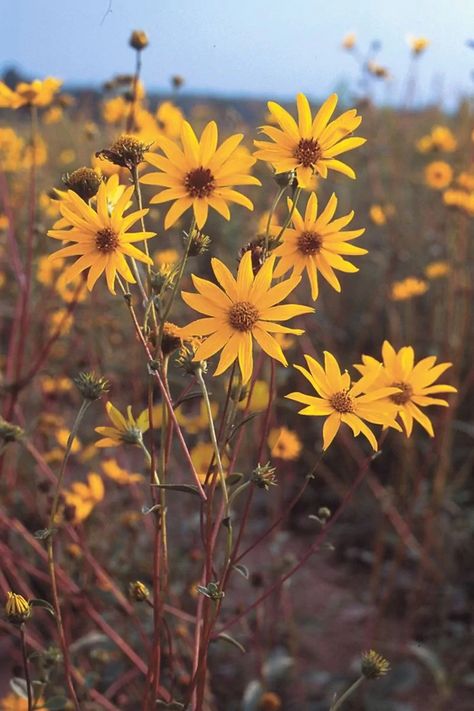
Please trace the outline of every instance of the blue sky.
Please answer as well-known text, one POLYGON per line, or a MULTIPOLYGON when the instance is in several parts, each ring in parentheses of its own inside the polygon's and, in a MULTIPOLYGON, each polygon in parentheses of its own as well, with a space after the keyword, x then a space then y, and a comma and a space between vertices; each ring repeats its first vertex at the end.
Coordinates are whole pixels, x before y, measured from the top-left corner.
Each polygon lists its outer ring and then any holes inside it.
POLYGON ((131 71, 134 58, 126 43, 131 29, 142 28, 148 32, 151 44, 144 55, 144 79, 149 88, 167 88, 170 75, 177 73, 185 76, 187 90, 279 98, 293 97, 298 90, 316 97, 324 96, 342 81, 354 79, 357 70, 352 58, 340 49, 341 39, 346 32, 355 30, 362 48, 375 38, 383 42, 378 61, 390 68, 395 77, 386 93, 393 101, 402 96, 409 58, 406 34, 422 34, 433 42, 419 63, 419 97, 422 101, 439 92, 450 103, 462 93, 472 92, 471 70, 474 66, 474 51, 466 46, 466 40, 474 36, 474 0, 331 0, 240 0, 233 2, 220 0, 2 0, 2 67, 12 64, 34 76, 57 75, 70 84, 99 83, 116 73, 131 71))

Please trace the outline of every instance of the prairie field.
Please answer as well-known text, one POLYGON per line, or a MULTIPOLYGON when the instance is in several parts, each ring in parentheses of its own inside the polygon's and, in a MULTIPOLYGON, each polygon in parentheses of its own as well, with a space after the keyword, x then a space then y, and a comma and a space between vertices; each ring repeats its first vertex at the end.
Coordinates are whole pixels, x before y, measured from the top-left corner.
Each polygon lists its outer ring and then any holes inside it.
POLYGON ((360 81, 337 94, 305 96, 297 87, 287 100, 230 98, 192 94, 182 76, 172 76, 167 93, 149 91, 140 74, 147 61, 148 36, 136 29, 123 51, 131 73, 103 77, 103 86, 73 89, 58 77, 26 76, 7 71, 0 83, 0 531, 0 711, 191 709, 195 711, 467 711, 472 708, 474 646, 472 642, 473 414, 474 130, 472 92, 448 110, 440 103, 418 104, 417 68, 430 48, 423 38, 413 39, 405 102, 392 107, 373 100, 389 73, 373 59, 359 57, 354 36, 347 35, 340 52, 352 52, 360 67, 360 81))

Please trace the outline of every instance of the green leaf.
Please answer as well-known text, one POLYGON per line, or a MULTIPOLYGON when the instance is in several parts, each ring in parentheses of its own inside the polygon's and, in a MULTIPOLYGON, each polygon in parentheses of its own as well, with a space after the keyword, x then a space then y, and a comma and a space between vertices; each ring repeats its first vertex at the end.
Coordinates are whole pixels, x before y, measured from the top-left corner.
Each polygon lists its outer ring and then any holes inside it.
POLYGON ((242 473, 236 472, 235 472, 226 477, 226 483, 228 488, 240 482, 244 476, 242 473))
POLYGON ((231 635, 222 632, 215 638, 215 642, 221 639, 234 646, 239 649, 240 652, 244 654, 246 653, 246 650, 244 646, 233 637, 231 635))
POLYGON ((235 427, 232 431, 227 439, 227 442, 230 442, 240 428, 255 418, 263 414, 262 412, 255 412, 242 419, 235 427))
POLYGON ((199 497, 201 496, 199 490, 196 486, 190 485, 175 485, 155 484, 156 488, 173 491, 177 491, 195 495, 199 497))
POLYGON ((66 707, 68 702, 67 698, 60 696, 56 696, 46 700, 44 707, 40 708, 46 708, 50 711, 60 711, 66 707))
POLYGON ((174 404, 173 405, 173 409, 175 409, 185 402, 203 397, 201 392, 199 391, 195 391, 187 394, 182 397, 178 398, 174 404))
POLYGON ((232 567, 236 570, 236 571, 240 573, 244 578, 248 580, 249 578, 249 572, 248 568, 244 565, 240 564, 237 564, 232 567))
POLYGON ((53 606, 48 602, 42 599, 31 599, 30 601, 29 599, 29 604, 34 607, 38 607, 42 608, 46 610, 54 617, 55 617, 55 611, 53 606))

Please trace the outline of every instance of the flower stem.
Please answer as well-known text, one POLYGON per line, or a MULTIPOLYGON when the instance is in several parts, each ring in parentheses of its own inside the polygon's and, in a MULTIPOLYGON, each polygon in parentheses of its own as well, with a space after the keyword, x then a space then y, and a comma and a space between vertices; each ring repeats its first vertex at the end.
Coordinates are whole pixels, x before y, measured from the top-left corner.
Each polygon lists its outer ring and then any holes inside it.
POLYGON ((297 188, 294 198, 292 202, 292 206, 289 212, 286 220, 280 231, 277 236, 275 241, 278 243, 291 222, 292 217, 297 205, 300 196, 303 188, 297 188))
POLYGON ((271 225, 271 221, 280 200, 284 194, 288 186, 284 186, 278 190, 271 207, 268 217, 266 227, 265 234, 264 255, 266 256, 268 252, 269 242, 269 236, 271 225))
POLYGON ((25 634, 24 627, 23 623, 20 627, 20 638, 22 655, 25 678, 27 689, 28 711, 33 711, 33 705, 32 690, 29 671, 28 657, 27 656, 25 634))
POLYGON ((342 695, 339 699, 336 700, 334 704, 331 704, 330 711, 336 711, 341 708, 343 704, 363 682, 365 677, 362 674, 342 695))

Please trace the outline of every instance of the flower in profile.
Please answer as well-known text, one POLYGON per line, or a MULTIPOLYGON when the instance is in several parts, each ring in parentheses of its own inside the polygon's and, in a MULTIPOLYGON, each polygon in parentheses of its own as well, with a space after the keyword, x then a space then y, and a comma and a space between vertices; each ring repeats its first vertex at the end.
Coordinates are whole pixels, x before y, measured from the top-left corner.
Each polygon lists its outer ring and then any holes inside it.
POLYGON ((453 178, 453 171, 450 165, 444 161, 433 161, 426 166, 424 172, 425 182, 427 186, 436 190, 443 190, 449 186, 453 178))
POLYGON ((76 193, 86 202, 95 196, 102 182, 102 176, 95 170, 91 168, 82 167, 64 175, 62 179, 64 184, 68 190, 71 190, 76 193))
POLYGON ((5 604, 5 615, 9 622, 22 625, 31 615, 31 604, 20 594, 15 593, 11 591, 7 591, 7 600, 5 604))
POLYGON ((110 384, 108 380, 92 371, 82 371, 73 379, 75 384, 85 400, 94 401, 101 398, 104 394, 108 392, 110 388, 110 384))
MULTIPOLYGON (((280 258, 274 272, 274 277, 278 278, 292 268, 295 275, 300 275, 305 269, 311 286, 312 299, 316 300, 318 296, 318 271, 336 291, 341 292, 340 283, 333 270, 352 273, 359 270, 351 263, 344 259, 342 255, 365 255, 368 250, 349 244, 349 241, 362 235, 366 229, 353 230, 344 232, 343 228, 349 224, 354 215, 353 211, 333 221, 338 202, 334 193, 318 217, 318 201, 315 193, 311 193, 306 206, 304 219, 296 208, 293 210, 292 217, 293 228, 287 228, 283 233, 282 242, 274 251, 274 255, 280 258)), ((281 231, 281 227, 271 227, 271 235, 278 235, 281 231)), ((288 199, 288 208, 292 210, 292 201, 288 199)))
POLYGON ((133 135, 122 134, 108 149, 102 149, 96 153, 96 157, 104 159, 112 163, 117 166, 129 169, 131 171, 137 168, 144 160, 144 156, 151 146, 144 143, 133 135))
POLYGON ((355 47, 357 39, 355 32, 349 32, 344 36, 341 44, 343 49, 350 50, 351 50, 355 47))
MULTIPOLYGON (((24 141, 11 127, 0 127, 0 169, 6 173, 13 173, 17 171, 21 163, 25 145, 24 141)), ((1 107, 1 93, 0 91, 0 109, 1 107)))
POLYGON ((232 188, 236 185, 260 185, 260 181, 249 174, 249 170, 255 162, 254 158, 247 156, 236 156, 236 151, 243 138, 243 134, 236 134, 226 139, 218 149, 218 131, 216 123, 212 121, 207 124, 198 140, 190 124, 184 120, 181 129, 181 137, 182 149, 173 141, 163 135, 157 137, 156 144, 165 154, 146 153, 145 158, 153 167, 158 168, 159 172, 152 172, 142 176, 140 180, 144 184, 166 188, 151 198, 150 203, 174 202, 165 217, 164 229, 169 229, 185 211, 192 207, 198 228, 202 229, 207 219, 209 207, 213 208, 226 219, 230 219, 229 202, 235 202, 253 211, 253 204, 248 198, 232 188))
POLYGON ((254 154, 257 158, 271 163, 277 174, 295 170, 299 186, 306 187, 315 172, 326 178, 329 168, 355 179, 354 170, 337 158, 341 154, 365 144, 366 139, 358 137, 346 137, 360 125, 361 118, 355 109, 344 112, 335 121, 330 121, 338 100, 337 94, 333 94, 322 104, 313 121, 308 99, 301 93, 297 95, 298 123, 288 112, 275 102, 268 102, 269 110, 279 124, 280 128, 265 125, 259 130, 273 141, 253 141, 258 149, 254 154))
POLYGON ((387 222, 387 216, 383 206, 378 204, 375 204, 370 207, 369 211, 369 215, 372 222, 378 226, 384 226, 387 222))
POLYGON ((135 247, 134 242, 147 240, 154 236, 155 232, 129 232, 130 228, 143 216, 148 213, 148 209, 138 210, 124 217, 124 212, 134 191, 133 186, 127 187, 111 209, 107 199, 108 195, 107 183, 101 183, 96 198, 97 202, 95 210, 72 191, 68 191, 69 200, 58 203, 62 216, 72 225, 72 229, 53 229, 48 231, 49 236, 59 240, 75 243, 59 250, 51 255, 51 259, 73 256, 79 256, 78 260, 65 271, 65 278, 69 281, 88 268, 87 288, 91 291, 99 277, 105 272, 108 287, 111 293, 115 295, 115 281, 118 274, 130 283, 136 283, 125 257, 127 256, 148 264, 153 264, 152 259, 135 247))
POLYGON ((369 60, 366 65, 369 73, 376 78, 381 79, 390 79, 390 73, 388 69, 373 60, 369 60))
POLYGON ((391 299, 395 301, 401 301, 410 299, 416 296, 423 295, 430 288, 427 282, 417 277, 406 277, 404 280, 393 282, 391 286, 391 299))
POLYGON ((64 491, 65 507, 63 513, 63 517, 75 523, 79 523, 85 520, 90 514, 98 503, 103 500, 105 493, 105 488, 101 476, 96 473, 92 472, 87 475, 87 482, 74 482, 69 490, 64 491))
POLYGON ((451 271, 451 267, 449 263, 445 261, 434 261, 426 265, 424 272, 426 277, 431 280, 441 278, 449 275, 451 271))
POLYGON ((373 449, 377 451, 377 440, 366 422, 399 428, 395 420, 397 409, 389 397, 400 392, 398 386, 390 386, 370 388, 378 376, 382 366, 378 364, 370 369, 355 383, 351 383, 350 375, 346 372, 342 375, 336 359, 331 353, 324 351, 324 368, 312 356, 304 355, 309 370, 299 365, 294 365, 308 380, 317 393, 318 397, 298 392, 289 393, 286 397, 306 405, 298 414, 310 416, 327 416, 323 428, 323 451, 328 448, 343 422, 352 429, 354 436, 362 434, 367 438, 373 449))
POLYGON ((143 602, 148 600, 150 594, 149 590, 145 584, 139 580, 135 580, 130 582, 128 588, 128 592, 131 599, 137 602, 143 602))
POLYGON ((2 82, 0 82, 0 107, 16 109, 26 105, 33 106, 44 107, 50 104, 62 85, 62 81, 52 77, 48 77, 43 80, 36 79, 30 83, 22 82, 17 84, 14 91, 10 89, 2 82))
POLYGON ((281 305, 282 301, 293 291, 302 278, 294 275, 271 288, 275 257, 269 257, 255 277, 252 268, 252 252, 246 252, 241 260, 236 279, 220 260, 213 258, 211 264, 219 286, 192 274, 193 283, 198 293, 181 292, 183 299, 192 308, 206 315, 181 329, 182 337, 201 336, 206 337, 195 353, 194 361, 206 360, 218 351, 222 350, 219 362, 214 375, 221 375, 238 359, 243 385, 249 381, 253 368, 253 338, 266 353, 286 366, 287 360, 272 333, 292 333, 299 335, 304 331, 286 327, 276 322, 285 321, 298 315, 314 312, 313 308, 294 304, 281 305))
POLYGON ((138 51, 141 51, 146 48, 149 44, 149 40, 147 35, 145 31, 141 30, 134 30, 131 34, 129 41, 129 45, 134 49, 138 51))
POLYGON ((106 406, 108 416, 112 423, 113 427, 99 427, 95 428, 96 433, 105 436, 94 444, 98 447, 109 447, 126 444, 141 445, 143 433, 149 429, 149 416, 148 409, 144 409, 136 419, 133 417, 131 405, 127 407, 127 415, 126 417, 109 401, 106 406))
POLYGON ((302 444, 296 432, 292 431, 285 427, 273 428, 270 432, 268 438, 268 443, 271 450, 272 457, 278 458, 287 461, 293 461, 299 458, 302 448, 302 444))
POLYGON ((448 362, 436 364, 436 356, 429 356, 416 363, 414 349, 410 346, 404 346, 397 352, 388 341, 384 341, 382 348, 382 355, 383 363, 368 355, 362 356, 362 364, 356 365, 356 369, 364 376, 383 365, 379 371, 376 380, 372 382, 372 387, 379 388, 395 387, 399 390, 390 396, 391 402, 395 404, 399 416, 404 426, 407 436, 411 435, 414 420, 418 422, 427 432, 430 436, 434 436, 432 424, 428 417, 419 408, 434 405, 448 406, 447 400, 431 397, 440 393, 458 392, 455 387, 445 384, 435 384, 435 382, 452 364, 448 362))
POLYGON ((179 138, 184 119, 184 115, 179 107, 169 101, 164 101, 159 106, 155 115, 156 120, 159 130, 167 137, 174 140, 179 138))

